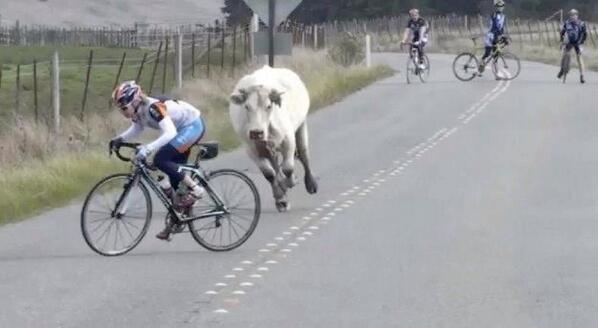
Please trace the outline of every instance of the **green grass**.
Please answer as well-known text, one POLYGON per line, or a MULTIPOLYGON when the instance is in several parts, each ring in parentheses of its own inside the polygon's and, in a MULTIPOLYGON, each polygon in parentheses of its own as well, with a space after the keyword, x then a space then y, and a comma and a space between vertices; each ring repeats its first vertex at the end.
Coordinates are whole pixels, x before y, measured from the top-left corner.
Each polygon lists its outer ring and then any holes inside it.
POLYGON ((92 151, 82 153, 63 154, 46 161, 36 163, 23 168, 16 168, 8 170, 3 170, 0 180, 1 187, 0 192, 0 223, 10 222, 28 215, 34 214, 45 208, 57 207, 68 203, 76 195, 86 194, 92 184, 110 172, 122 170, 124 166, 116 161, 107 159, 106 152, 92 151))
MULTIPOLYGON (((28 121, 22 126, 13 128, 0 139, 0 168, 3 172, 0 176, 0 224, 16 221, 30 216, 49 208, 58 207, 86 194, 95 182, 104 176, 117 171, 122 171, 126 166, 114 159, 107 159, 105 145, 107 140, 126 127, 127 123, 115 111, 104 114, 91 116, 84 124, 73 118, 65 120, 63 133, 59 136, 52 136, 48 130, 28 121)), ((369 69, 357 66, 348 68, 338 66, 330 62, 324 53, 317 53, 300 51, 293 58, 281 60, 279 64, 297 71, 305 81, 312 98, 312 111, 333 103, 375 81, 393 75, 392 69, 385 66, 377 66, 369 69)), ((250 68, 238 70, 236 77, 231 77, 227 71, 216 73, 212 80, 202 79, 187 82, 185 88, 176 92, 180 97, 198 106, 206 119, 208 132, 206 139, 218 140, 225 151, 239 146, 239 141, 234 133, 228 117, 228 97, 240 75, 247 72, 250 68)))

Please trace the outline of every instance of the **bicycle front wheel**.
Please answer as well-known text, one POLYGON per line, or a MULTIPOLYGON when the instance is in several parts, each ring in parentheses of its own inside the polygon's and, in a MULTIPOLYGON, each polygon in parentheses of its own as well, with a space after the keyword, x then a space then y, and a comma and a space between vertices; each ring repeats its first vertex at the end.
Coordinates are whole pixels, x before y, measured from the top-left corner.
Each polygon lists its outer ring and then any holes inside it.
POLYGON ((411 57, 409 58, 408 59, 406 65, 406 80, 407 84, 410 84, 412 80, 415 76, 417 67, 413 58, 411 57))
POLYGON ((234 170, 219 170, 210 173, 207 179, 210 191, 193 206, 192 215, 196 216, 202 213, 208 213, 216 208, 215 196, 223 203, 228 213, 224 215, 197 220, 189 222, 189 229, 194 239, 205 248, 212 251, 230 251, 242 245, 253 233, 258 223, 261 213, 261 203, 259 193, 256 187, 249 177, 242 173, 234 170))
POLYGON ((132 184, 131 174, 116 174, 106 177, 94 186, 86 198, 82 208, 81 217, 81 228, 84 239, 90 248, 99 254, 106 256, 116 256, 125 254, 137 246, 147 232, 151 221, 152 209, 151 199, 147 188, 139 182, 132 184), (118 210, 116 204, 120 204, 118 210))
POLYGON ((423 55, 423 64, 425 68, 424 69, 420 69, 419 74, 420 81, 425 84, 429 77, 431 68, 430 67, 430 62, 428 57, 426 56, 428 55, 423 55))
POLYGON ((493 64, 492 66, 493 72, 496 78, 500 80, 512 80, 518 77, 521 71, 521 67, 519 58, 513 54, 509 52, 503 52, 497 56, 497 58, 493 60, 493 64))
POLYGON ((467 82, 472 80, 476 77, 479 72, 479 62, 475 55, 468 53, 462 53, 456 57, 453 63, 453 72, 456 78, 462 81, 467 82))

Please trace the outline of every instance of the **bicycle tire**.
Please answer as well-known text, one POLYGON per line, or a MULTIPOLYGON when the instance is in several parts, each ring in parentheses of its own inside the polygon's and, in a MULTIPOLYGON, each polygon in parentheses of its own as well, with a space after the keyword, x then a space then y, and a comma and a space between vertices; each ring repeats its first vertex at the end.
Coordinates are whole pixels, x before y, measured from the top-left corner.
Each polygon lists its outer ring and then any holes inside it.
POLYGON ((479 69, 479 61, 475 55, 469 52, 465 52, 458 55, 455 59, 453 63, 453 72, 456 78, 463 82, 467 82, 472 80, 478 75, 479 69), (461 66, 460 61, 461 59, 465 59, 463 69, 467 75, 463 76, 459 74, 460 70, 458 66, 461 66), (472 71, 470 74, 468 70, 472 71))
MULTIPOLYGON (((231 213, 227 216, 203 219, 192 221, 188 223, 189 230, 195 241, 208 250, 216 252, 230 251, 240 246, 248 240, 255 230, 259 221, 261 213, 261 202, 259 193, 257 188, 251 179, 243 173, 235 170, 225 169, 211 172, 207 178, 208 183, 220 197, 224 204, 231 213), (234 216, 239 219, 247 221, 245 217, 238 214, 233 214, 235 207, 241 204, 232 205, 227 203, 227 194, 226 190, 219 190, 214 181, 220 177, 226 177, 224 176, 233 177, 240 181, 247 187, 251 194, 251 201, 254 207, 253 209, 238 209, 246 212, 251 216, 249 224, 245 233, 239 236, 234 224, 239 228, 244 226, 232 218, 234 216), (229 229, 228 234, 230 242, 229 243, 217 245, 208 241, 199 233, 206 230, 209 235, 211 229, 215 238, 219 232, 221 241, 222 240, 224 228, 228 223, 229 229), (238 236, 237 240, 232 241, 232 230, 238 236), (211 226, 212 222, 215 225, 211 226)), ((213 204, 206 204, 207 209, 213 209, 213 204)), ((193 210, 197 210, 198 206, 196 205, 193 210)), ((233 194, 240 194, 238 192, 233 194)))
POLYGON ((428 56, 424 54, 423 56, 424 60, 424 64, 426 68, 418 74, 419 78, 422 83, 426 83, 428 78, 429 78, 430 72, 431 71, 430 62, 428 56))
MULTIPOLYGON (((90 191, 87 196, 82 207, 80 224, 83 237, 88 246, 95 252, 104 256, 118 256, 126 254, 136 247, 146 235, 150 225, 152 216, 152 204, 150 195, 148 190, 144 184, 140 182, 133 188, 138 187, 146 201, 145 209, 146 213, 143 224, 139 231, 138 235, 134 237, 129 227, 138 227, 129 222, 129 226, 122 218, 114 218, 110 212, 105 212, 111 216, 104 218, 94 220, 97 222, 101 221, 116 220, 109 223, 109 227, 112 227, 113 223, 116 222, 116 230, 117 236, 114 243, 116 249, 117 239, 120 231, 117 219, 122 221, 124 230, 131 236, 132 240, 130 244, 124 245, 123 249, 113 250, 108 250, 104 247, 100 247, 96 244, 101 238, 94 241, 90 232, 90 224, 95 222, 93 220, 88 222, 90 211, 90 206, 91 202, 98 191, 109 182, 113 180, 121 180, 125 181, 130 180, 131 176, 130 174, 121 173, 108 176, 99 181, 90 191)), ((94 228, 97 229, 106 223, 104 221, 94 228)), ((111 204, 108 204, 107 211, 110 211, 111 204)), ((110 239, 107 235, 105 244, 110 239)), ((113 190, 110 187, 107 191, 113 190)), ((104 202, 107 200, 103 197, 104 202)))
POLYGON ((411 84, 411 74, 415 75, 415 68, 416 68, 414 59, 411 57, 409 57, 406 64, 406 80, 407 84, 411 84))
POLYGON ((520 61, 518 57, 512 53, 508 52, 503 52, 498 54, 496 59, 494 59, 492 67, 493 73, 497 79, 508 81, 516 79, 519 75, 521 71, 521 65, 520 61), (499 73, 499 67, 496 65, 502 65, 504 69, 508 69, 508 73, 506 77, 500 76, 499 73), (515 68, 513 69, 512 65, 515 65, 515 68))

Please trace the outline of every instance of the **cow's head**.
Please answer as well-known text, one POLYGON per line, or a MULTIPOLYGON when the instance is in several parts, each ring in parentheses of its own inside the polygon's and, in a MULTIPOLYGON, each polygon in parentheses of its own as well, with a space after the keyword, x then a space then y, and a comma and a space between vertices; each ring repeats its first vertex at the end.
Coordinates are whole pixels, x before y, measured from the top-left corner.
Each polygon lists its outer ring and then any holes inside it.
POLYGON ((264 141, 268 139, 268 132, 275 106, 279 108, 282 106, 282 93, 274 89, 267 88, 263 86, 256 86, 246 89, 241 89, 232 94, 230 98, 231 102, 236 105, 242 106, 247 115, 247 124, 246 129, 249 139, 257 141, 264 141))

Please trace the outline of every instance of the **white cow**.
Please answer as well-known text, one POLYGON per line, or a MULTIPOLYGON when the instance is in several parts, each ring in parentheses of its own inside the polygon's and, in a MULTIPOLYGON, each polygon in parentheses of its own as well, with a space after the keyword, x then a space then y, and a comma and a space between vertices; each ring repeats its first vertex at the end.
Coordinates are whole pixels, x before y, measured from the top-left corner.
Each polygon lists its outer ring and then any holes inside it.
POLYGON ((274 68, 265 66, 253 73, 245 76, 238 83, 230 97, 230 115, 234 129, 247 146, 248 154, 260 169, 264 176, 271 184, 277 208, 280 212, 289 210, 289 203, 286 196, 287 190, 294 186, 296 180, 294 174, 296 154, 303 165, 305 173, 304 181, 308 193, 315 194, 318 187, 310 167, 308 151, 308 135, 306 119, 309 110, 310 100, 307 89, 297 74, 290 70, 274 68))

